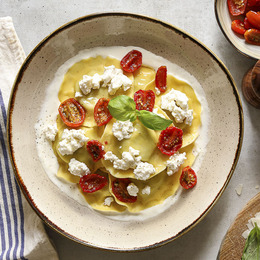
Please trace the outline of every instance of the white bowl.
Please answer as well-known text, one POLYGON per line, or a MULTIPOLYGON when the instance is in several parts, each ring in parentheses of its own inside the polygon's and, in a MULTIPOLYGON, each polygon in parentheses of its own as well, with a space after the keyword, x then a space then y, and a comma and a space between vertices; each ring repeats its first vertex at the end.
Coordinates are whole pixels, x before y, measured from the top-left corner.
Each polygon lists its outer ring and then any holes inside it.
POLYGON ((206 47, 191 36, 169 24, 150 18, 133 14, 117 13, 92 14, 91 15, 77 19, 59 28, 37 45, 25 61, 21 68, 14 84, 9 107, 8 136, 10 152, 17 179, 25 196, 33 208, 46 224, 58 232, 71 239, 85 245, 111 250, 128 251, 142 250, 162 245, 175 239, 184 234, 197 224, 209 211, 217 201, 228 184, 237 163, 241 148, 243 135, 243 115, 240 99, 234 82, 230 74, 222 62, 206 47), (204 90, 210 111, 211 121, 209 126, 207 151, 198 172, 198 183, 193 190, 181 193, 180 197, 174 205, 163 213, 143 221, 119 221, 110 219, 76 202, 50 181, 41 164, 36 150, 34 124, 36 123, 46 90, 56 71, 64 62, 84 49, 99 46, 139 46, 165 58, 181 67, 196 78, 204 90))
POLYGON ((227 0, 215 0, 215 15, 220 28, 227 39, 239 52, 246 56, 251 57, 256 59, 260 59, 260 46, 255 45, 247 43, 244 38, 244 37, 237 34, 231 29, 231 24, 233 19, 239 19, 239 17, 235 18, 232 18, 229 12, 227 4, 227 0))

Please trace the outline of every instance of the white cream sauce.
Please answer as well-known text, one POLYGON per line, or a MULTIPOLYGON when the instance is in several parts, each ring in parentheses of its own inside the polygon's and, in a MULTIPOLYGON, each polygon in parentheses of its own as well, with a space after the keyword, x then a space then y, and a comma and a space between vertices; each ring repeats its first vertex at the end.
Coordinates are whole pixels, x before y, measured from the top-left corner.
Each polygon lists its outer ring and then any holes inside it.
MULTIPOLYGON (((107 57, 108 56, 121 60, 124 55, 133 49, 136 49, 142 52, 143 58, 143 64, 151 67, 157 70, 157 68, 163 65, 167 66, 167 72, 182 80, 188 82, 193 88, 202 106, 202 110, 201 117, 202 125, 200 129, 200 134, 196 141, 196 151, 193 152, 197 154, 196 162, 191 166, 197 173, 206 152, 206 148, 208 141, 208 136, 207 134, 210 121, 210 113, 205 94, 200 84, 193 76, 177 65, 142 48, 130 46, 126 47, 116 46, 111 47, 99 47, 91 49, 87 49, 80 52, 75 56, 67 61, 59 68, 47 90, 45 98, 39 114, 39 119, 35 126, 37 150, 42 164, 51 181, 60 188, 60 190, 79 203, 85 206, 88 206, 87 202, 78 190, 77 185, 66 182, 56 176, 59 167, 57 159, 53 152, 51 142, 46 139, 43 131, 46 126, 55 123, 58 112, 58 108, 60 103, 58 99, 58 92, 64 76, 69 68, 77 62, 83 59, 99 56, 107 57)), ((115 213, 99 212, 102 214, 110 218, 122 221, 141 221, 155 216, 163 212, 173 205, 178 198, 182 189, 180 188, 176 194, 166 199, 163 203, 134 214, 129 212, 119 213, 115 213)))

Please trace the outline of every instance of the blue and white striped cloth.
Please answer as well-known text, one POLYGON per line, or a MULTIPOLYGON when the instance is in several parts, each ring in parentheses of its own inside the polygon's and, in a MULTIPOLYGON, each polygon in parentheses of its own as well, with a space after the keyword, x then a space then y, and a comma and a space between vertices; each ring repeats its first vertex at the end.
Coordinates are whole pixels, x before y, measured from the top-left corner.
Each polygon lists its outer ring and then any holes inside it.
POLYGON ((45 232, 43 224, 39 218, 29 205, 23 196, 16 181, 10 161, 7 149, 6 137, 7 117, 7 107, 10 93, 15 76, 25 57, 23 49, 14 29, 11 17, 0 18, 0 137, 1 141, 0 150, 0 260, 8 259, 12 260, 17 259, 27 259, 31 260, 35 259, 40 260, 40 259, 57 260, 58 258, 57 254, 50 242, 45 232))

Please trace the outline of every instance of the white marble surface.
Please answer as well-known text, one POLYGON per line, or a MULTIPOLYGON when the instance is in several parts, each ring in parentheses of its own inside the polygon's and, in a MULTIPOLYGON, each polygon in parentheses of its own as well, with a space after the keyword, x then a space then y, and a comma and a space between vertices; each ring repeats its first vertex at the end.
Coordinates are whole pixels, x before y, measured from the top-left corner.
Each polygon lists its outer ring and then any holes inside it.
POLYGON ((49 236, 53 239, 61 260, 78 259, 108 259, 142 259, 146 257, 150 259, 182 259, 205 260, 216 259, 221 242, 228 228, 237 214, 251 198, 257 194, 260 190, 255 187, 260 184, 260 111, 250 106, 242 96, 241 87, 241 81, 244 74, 256 61, 242 55, 235 50, 224 37, 216 21, 214 11, 214 0, 197 1, 189 0, 162 0, 158 1, 138 0, 65 0, 61 1, 43 0, 0 0, 0 17, 8 16, 12 17, 18 35, 27 54, 45 37, 58 27, 78 17, 98 12, 130 12, 150 16, 172 24, 188 32, 207 46, 222 60, 232 74, 241 97, 244 113, 244 140, 240 158, 233 176, 227 188, 217 203, 205 218, 193 229, 179 239, 159 248, 147 251, 135 253, 122 253, 102 251, 80 245, 48 229, 49 236), (243 184, 242 194, 238 196, 235 189, 239 184, 243 184))

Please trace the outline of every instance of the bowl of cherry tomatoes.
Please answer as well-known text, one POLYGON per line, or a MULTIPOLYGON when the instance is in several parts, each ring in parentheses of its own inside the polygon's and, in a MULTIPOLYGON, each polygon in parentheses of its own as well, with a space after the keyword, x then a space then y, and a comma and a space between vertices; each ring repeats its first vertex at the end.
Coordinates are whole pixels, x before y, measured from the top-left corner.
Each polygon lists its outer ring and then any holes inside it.
POLYGON ((225 36, 234 47, 241 53, 245 55, 256 59, 260 59, 260 0, 215 0, 215 13, 217 21, 222 31, 225 36))

